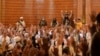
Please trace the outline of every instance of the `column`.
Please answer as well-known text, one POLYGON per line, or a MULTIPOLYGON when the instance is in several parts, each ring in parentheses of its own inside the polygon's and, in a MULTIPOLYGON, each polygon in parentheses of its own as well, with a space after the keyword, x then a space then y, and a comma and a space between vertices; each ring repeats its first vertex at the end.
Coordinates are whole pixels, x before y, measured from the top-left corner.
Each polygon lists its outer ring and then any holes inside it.
POLYGON ((1 23, 2 21, 4 25, 6 23, 5 20, 6 20, 5 17, 5 0, 1 0, 1 23))
POLYGON ((77 18, 81 18, 82 20, 83 14, 83 1, 81 0, 77 0, 77 18))
POLYGON ((1 21, 2 17, 1 14, 2 16, 1 10, 2 12, 1 6, 2 8, 1 3, 2 5, 1 1, 3 0, 0 0, 0 23, 1 21))
POLYGON ((91 0, 86 0, 86 23, 88 24, 92 21, 90 21, 91 9, 91 0))

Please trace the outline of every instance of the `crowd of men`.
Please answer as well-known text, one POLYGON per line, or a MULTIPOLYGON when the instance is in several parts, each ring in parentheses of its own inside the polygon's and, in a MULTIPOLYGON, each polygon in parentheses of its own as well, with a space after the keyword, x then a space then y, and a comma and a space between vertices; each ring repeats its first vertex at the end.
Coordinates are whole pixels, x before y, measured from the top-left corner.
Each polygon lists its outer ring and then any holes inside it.
POLYGON ((100 33, 98 33, 100 30, 99 26, 100 24, 100 14, 97 15, 97 24, 95 24, 97 30, 93 32, 92 31, 93 35, 91 34, 91 30, 89 29, 95 29, 91 26, 87 24, 83 24, 81 19, 79 18, 76 20, 72 19, 72 12, 71 10, 71 14, 67 14, 69 13, 67 11, 64 15, 63 13, 62 16, 63 19, 61 24, 60 25, 55 17, 51 22, 51 26, 49 27, 48 28, 47 23, 45 19, 46 18, 42 18, 39 24, 40 25, 31 25, 30 27, 26 27, 25 21, 24 21, 23 17, 20 17, 20 19, 16 24, 16 26, 10 25, 7 26, 2 24, 1 22, 0 25, 0 56, 91 56, 89 55, 94 56, 98 56, 99 54, 99 52, 95 52, 96 50, 100 50, 100 42, 98 42, 100 39, 99 35, 100 33), (94 37, 93 36, 98 38, 93 38, 91 37, 94 37), (93 41, 91 40, 93 39, 93 41), (95 42, 96 40, 96 44, 95 42), (92 53, 91 51, 92 49, 92 53))

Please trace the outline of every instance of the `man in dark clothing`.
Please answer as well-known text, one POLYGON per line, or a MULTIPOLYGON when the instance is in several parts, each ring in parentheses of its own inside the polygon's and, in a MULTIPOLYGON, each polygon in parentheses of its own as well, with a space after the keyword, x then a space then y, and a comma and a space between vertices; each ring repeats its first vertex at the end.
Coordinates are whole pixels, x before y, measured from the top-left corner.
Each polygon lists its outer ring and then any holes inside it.
POLYGON ((97 30, 94 34, 91 45, 91 56, 100 56, 100 13, 99 13, 96 18, 97 20, 97 27, 96 25, 97 29, 97 30))
POLYGON ((63 19, 62 24, 64 25, 68 25, 70 20, 69 19, 70 13, 69 15, 68 11, 63 12, 63 10, 61 10, 61 15, 63 19))
POLYGON ((54 27, 59 23, 57 22, 56 18, 53 18, 52 23, 51 21, 51 26, 54 27))
POLYGON ((96 23, 95 25, 93 22, 92 27, 90 27, 90 30, 92 37, 93 35, 96 31, 96 23))
POLYGON ((47 23, 45 19, 43 18, 42 18, 39 24, 40 27, 45 26, 47 26, 47 23))
POLYGON ((91 35, 93 36, 93 35, 96 31, 96 23, 95 25, 96 19, 96 14, 93 10, 90 16, 92 24, 91 28, 90 26, 91 35))
POLYGON ((69 24, 69 14, 67 12, 65 15, 64 13, 63 25, 68 24, 69 24))

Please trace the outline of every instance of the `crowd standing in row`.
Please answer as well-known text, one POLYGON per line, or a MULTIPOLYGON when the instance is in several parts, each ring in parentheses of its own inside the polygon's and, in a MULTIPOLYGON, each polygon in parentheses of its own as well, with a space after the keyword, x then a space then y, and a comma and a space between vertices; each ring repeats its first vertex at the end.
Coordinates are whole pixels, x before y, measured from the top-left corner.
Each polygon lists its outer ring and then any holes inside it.
POLYGON ((67 12, 63 14, 62 15, 63 20, 61 24, 59 23, 58 22, 56 18, 53 19, 51 23, 51 26, 48 27, 47 23, 45 19, 46 18, 42 18, 39 24, 40 25, 31 25, 30 27, 26 27, 25 21, 24 21, 23 17, 20 17, 20 19, 16 24, 16 26, 10 25, 7 26, 2 24, 1 22, 0 25, 0 55, 3 56, 89 56, 92 38, 93 35, 91 35, 90 27, 91 26, 87 24, 83 24, 81 19, 79 18, 75 20, 74 20, 72 16, 73 16, 72 12, 72 10, 70 14, 67 13, 69 12, 67 12))

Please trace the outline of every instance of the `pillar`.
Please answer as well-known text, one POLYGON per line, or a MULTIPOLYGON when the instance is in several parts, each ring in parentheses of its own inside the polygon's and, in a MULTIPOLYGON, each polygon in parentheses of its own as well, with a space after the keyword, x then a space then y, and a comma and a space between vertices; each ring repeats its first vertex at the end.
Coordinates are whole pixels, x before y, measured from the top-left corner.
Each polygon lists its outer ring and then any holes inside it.
POLYGON ((82 20, 83 14, 83 1, 81 0, 77 0, 77 18, 81 18, 82 20))
POLYGON ((91 0, 86 0, 86 23, 88 24, 92 21, 90 21, 91 9, 91 0))
POLYGON ((0 23, 2 18, 1 15, 2 14, 1 11, 2 11, 1 6, 2 8, 1 3, 2 5, 1 0, 0 1, 0 23))

